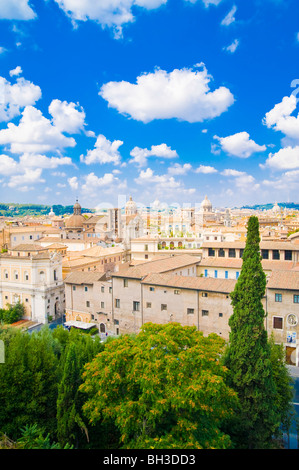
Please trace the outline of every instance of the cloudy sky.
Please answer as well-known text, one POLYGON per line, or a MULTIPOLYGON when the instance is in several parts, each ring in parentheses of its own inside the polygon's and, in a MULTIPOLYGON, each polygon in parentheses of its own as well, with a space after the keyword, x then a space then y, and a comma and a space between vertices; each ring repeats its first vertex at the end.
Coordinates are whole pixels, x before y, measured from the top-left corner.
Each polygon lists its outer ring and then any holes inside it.
POLYGON ((130 195, 138 202, 149 205, 158 198, 161 202, 191 205, 201 203, 206 193, 216 207, 273 202, 299 201, 299 0, 9 0, 0 0, 0 162, 1 202, 72 204, 76 198, 86 207, 94 207, 104 204, 118 205, 119 200, 130 195))

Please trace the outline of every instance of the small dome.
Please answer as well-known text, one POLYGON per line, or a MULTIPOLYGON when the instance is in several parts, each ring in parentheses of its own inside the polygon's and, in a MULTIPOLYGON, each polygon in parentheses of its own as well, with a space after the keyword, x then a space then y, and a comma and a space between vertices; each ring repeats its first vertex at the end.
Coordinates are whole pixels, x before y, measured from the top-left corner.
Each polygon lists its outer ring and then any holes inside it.
POLYGON ((137 206, 135 202, 133 201, 132 196, 130 196, 129 200, 126 204, 125 209, 127 215, 137 214, 137 206))
POLYGON ((203 202, 202 201, 201 206, 203 209, 210 210, 211 212, 212 208, 212 204, 206 195, 205 198, 203 202))

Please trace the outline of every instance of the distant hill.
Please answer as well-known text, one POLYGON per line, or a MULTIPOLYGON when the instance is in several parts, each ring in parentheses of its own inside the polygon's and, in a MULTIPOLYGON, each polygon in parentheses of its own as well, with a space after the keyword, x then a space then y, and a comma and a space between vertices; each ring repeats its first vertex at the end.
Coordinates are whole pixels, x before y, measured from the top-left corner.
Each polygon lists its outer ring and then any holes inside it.
MULTIPOLYGON (((250 206, 248 205, 242 206, 241 209, 263 210, 269 210, 273 208, 273 203, 268 203, 270 204, 259 204, 250 206)), ((279 207, 284 208, 290 209, 299 210, 299 203, 287 203, 283 202, 281 203, 277 203, 279 207)))
MULTIPOLYGON (((37 216, 44 216, 48 215, 52 207, 56 216, 68 215, 73 213, 73 205, 66 206, 60 205, 54 205, 52 206, 36 204, 24 204, 8 203, 6 204, 0 203, 0 216, 11 217, 37 216)), ((86 213, 95 212, 95 209, 81 208, 82 213, 86 213)))

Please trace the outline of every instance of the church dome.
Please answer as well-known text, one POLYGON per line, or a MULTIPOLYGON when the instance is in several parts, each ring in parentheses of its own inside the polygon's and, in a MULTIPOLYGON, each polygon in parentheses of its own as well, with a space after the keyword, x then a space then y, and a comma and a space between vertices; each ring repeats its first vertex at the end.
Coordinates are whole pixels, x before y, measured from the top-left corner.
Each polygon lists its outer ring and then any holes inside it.
POLYGON ((82 228, 85 220, 84 216, 80 215, 72 215, 66 220, 65 224, 66 228, 82 228))
POLYGON ((78 200, 76 200, 76 202, 73 207, 73 215, 68 218, 65 223, 66 228, 82 228, 85 220, 84 216, 81 213, 81 206, 78 202, 78 200))
POLYGON ((212 210, 212 204, 206 195, 205 198, 201 204, 201 207, 203 210, 211 212, 212 210))
POLYGON ((125 210, 126 214, 129 215, 136 214, 137 212, 137 206, 135 202, 133 200, 131 195, 130 198, 128 202, 126 203, 125 210))

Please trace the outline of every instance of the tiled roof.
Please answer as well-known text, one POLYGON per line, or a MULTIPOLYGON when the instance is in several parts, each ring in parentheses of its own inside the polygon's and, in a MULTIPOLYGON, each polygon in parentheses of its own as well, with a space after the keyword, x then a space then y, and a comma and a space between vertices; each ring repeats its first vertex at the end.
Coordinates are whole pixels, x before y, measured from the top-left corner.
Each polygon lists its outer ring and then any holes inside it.
POLYGON ((29 243, 27 244, 20 244, 10 249, 9 251, 20 251, 18 252, 25 251, 45 251, 48 249, 40 245, 35 243, 29 243))
POLYGON ((64 283, 69 284, 75 284, 80 285, 87 284, 91 285, 95 282, 102 280, 102 281, 107 279, 105 273, 103 272, 84 272, 80 271, 78 272, 74 272, 70 274, 65 278, 64 283))
POLYGON ((273 289, 275 288, 278 289, 295 290, 299 291, 299 271, 273 271, 268 281, 267 286, 268 288, 273 289))
POLYGON ((191 255, 186 255, 182 255, 170 256, 164 259, 154 260, 132 267, 127 270, 123 270, 112 274, 112 276, 119 277, 124 277, 141 279, 142 278, 150 273, 162 273, 170 271, 199 263, 200 260, 201 259, 191 255))
POLYGON ((141 281, 142 284, 157 285, 177 288, 186 289, 205 291, 218 292, 225 293, 229 293, 233 291, 237 281, 229 279, 221 279, 209 278, 197 277, 183 276, 172 274, 163 274, 153 273, 148 275, 145 279, 141 281))

